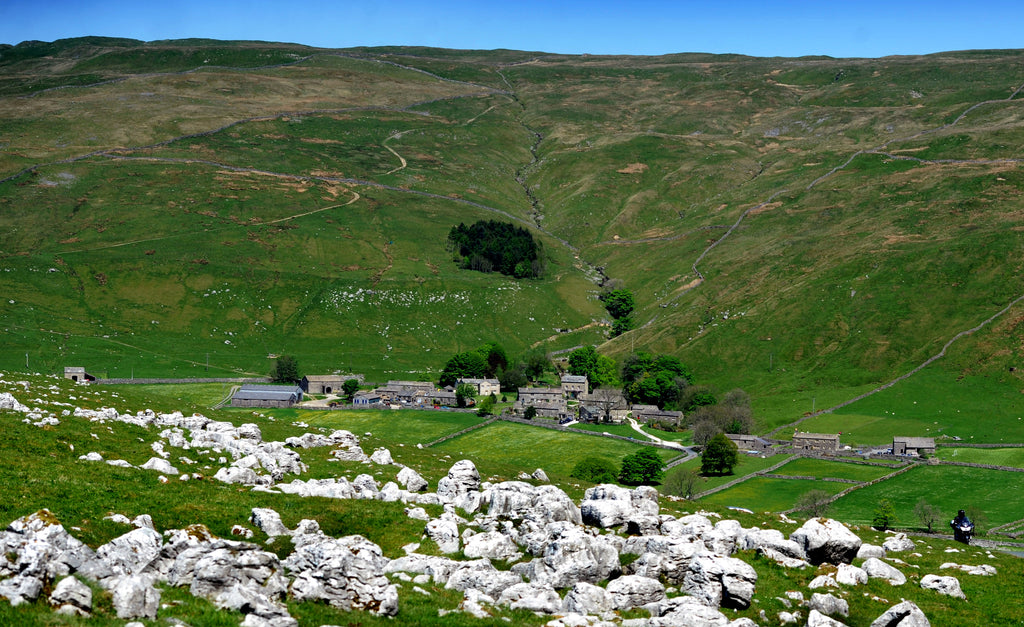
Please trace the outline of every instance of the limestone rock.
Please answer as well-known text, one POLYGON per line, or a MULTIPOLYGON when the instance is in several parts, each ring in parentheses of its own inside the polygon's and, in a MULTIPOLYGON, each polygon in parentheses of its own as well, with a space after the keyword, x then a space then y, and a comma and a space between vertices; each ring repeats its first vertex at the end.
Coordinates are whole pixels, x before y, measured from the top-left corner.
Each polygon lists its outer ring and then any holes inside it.
POLYGON ((390 465, 394 463, 390 450, 386 448, 382 447, 375 450, 370 456, 370 461, 379 465, 390 465))
POLYGON ((880 546, 864 543, 858 550, 856 557, 859 559, 865 559, 873 557, 880 559, 886 557, 886 549, 880 546))
POLYGON ((682 590, 705 605, 716 608, 721 606, 738 609, 745 609, 749 606, 753 596, 757 579, 756 571, 743 561, 735 558, 709 555, 695 557, 689 564, 689 568, 682 583, 682 590))
POLYGON ((511 609, 523 609, 535 612, 550 614, 560 612, 562 605, 562 600, 554 588, 543 584, 527 583, 518 583, 503 589, 498 600, 499 604, 506 605, 511 609))
POLYGON ((428 483, 421 475, 411 468, 407 467, 403 467, 399 472, 397 476, 398 483, 403 486, 409 492, 421 492, 428 487, 428 483))
POLYGON ((496 531, 475 534, 466 541, 463 551, 466 556, 472 558, 486 557, 492 559, 509 560, 513 561, 519 559, 522 555, 513 541, 508 536, 496 531))
POLYGON ((600 614, 611 609, 604 588, 585 582, 577 582, 563 599, 563 608, 565 612, 585 615, 600 614))
POLYGON ((912 550, 915 548, 915 544, 905 533, 898 533, 884 541, 882 546, 886 552, 900 552, 912 550))
POLYGON ((922 588, 934 590, 940 594, 951 596, 962 599, 966 598, 960 587, 959 581, 956 577, 948 576, 939 576, 932 574, 928 574, 923 577, 920 583, 922 588))
POLYGON ((470 562, 458 562, 445 583, 445 588, 465 591, 471 588, 478 590, 493 598, 497 598, 505 589, 522 582, 522 578, 514 572, 496 570, 487 558, 470 562))
POLYGON ((283 523, 278 513, 272 509, 266 508, 252 508, 249 522, 261 530, 270 537, 290 535, 292 533, 283 523))
POLYGON ((753 623, 747 619, 742 619, 732 622, 723 614, 715 608, 703 604, 691 597, 682 596, 666 600, 658 604, 660 616, 651 619, 646 623, 651 627, 723 627, 727 626, 748 627, 753 623))
POLYGON ((580 525, 582 521, 580 510, 570 498, 560 489, 552 485, 535 486, 519 481, 507 481, 490 486, 483 494, 483 498, 488 504, 488 516, 516 520, 530 520, 542 525, 551 522, 566 521, 580 525))
POLYGON ((847 601, 830 594, 813 593, 809 602, 809 608, 830 616, 834 615, 849 616, 849 605, 847 601))
POLYGON ((398 597, 397 588, 389 582, 384 572, 389 562, 383 555, 380 547, 360 536, 351 536, 335 539, 317 533, 295 536, 296 550, 282 563, 295 577, 291 587, 292 596, 297 600, 325 601, 331 605, 345 610, 363 609, 387 616, 394 616, 398 610, 398 597))
POLYGON ((480 491, 480 477, 475 465, 469 460, 460 460, 451 467, 447 476, 438 481, 436 494, 441 503, 451 504, 468 512, 474 512, 479 509, 482 499, 480 491))
POLYGON ((745 532, 742 537, 741 548, 748 550, 760 550, 769 549, 788 558, 804 561, 808 558, 803 547, 794 540, 785 538, 780 531, 772 529, 762 529, 753 528, 745 532))
POLYGON ((655 579, 633 575, 626 575, 610 581, 606 588, 606 596, 611 607, 617 610, 624 610, 642 606, 665 599, 665 590, 663 585, 655 579))
POLYGON ((875 620, 871 623, 871 627, 930 627, 930 622, 922 611, 912 601, 903 601, 889 609, 875 620))
POLYGON ((838 621, 822 613, 815 609, 811 609, 808 616, 807 627, 846 627, 845 624, 838 621))
POLYGON ((49 598, 50 605, 56 608, 59 613, 83 616, 88 616, 92 610, 92 589, 71 575, 60 580, 55 587, 49 598))
POLYGON ((166 460, 158 457, 153 457, 140 467, 142 469, 151 470, 155 470, 163 474, 178 475, 179 471, 166 460))
POLYGON ((642 486, 632 490, 609 484, 604 484, 587 489, 580 507, 583 523, 604 528, 622 525, 632 518, 639 515, 658 515, 658 492, 651 487, 642 486))
POLYGON ((435 542, 443 553, 454 553, 460 550, 460 539, 457 525, 454 521, 447 519, 441 518, 429 521, 425 528, 426 535, 435 542))
POLYGON ((861 539, 840 522, 832 519, 811 518, 802 527, 793 532, 790 539, 796 542, 803 550, 812 564, 830 563, 835 564, 850 563, 857 553, 862 543, 861 539))
POLYGON ((532 473, 531 477, 535 480, 540 481, 546 483, 550 481, 544 470, 539 468, 532 473))
POLYGON ((862 569, 867 573, 870 578, 879 578, 887 580, 892 585, 902 585, 907 582, 905 575, 897 569, 889 564, 876 558, 868 558, 862 565, 862 569))
POLYGON ((838 568, 835 577, 836 582, 843 585, 862 585, 867 584, 869 578, 868 573, 861 568, 848 564, 841 564, 838 568))
POLYGON ((589 535, 580 527, 563 521, 550 523, 542 530, 526 536, 520 540, 530 553, 539 557, 528 563, 515 565, 514 570, 524 575, 532 582, 548 584, 556 588, 568 588, 581 581, 595 584, 620 571, 619 552, 607 537, 589 535))
POLYGON ((113 606, 118 617, 123 619, 140 618, 156 619, 160 597, 160 591, 154 587, 152 577, 145 575, 132 575, 120 578, 111 591, 112 595, 113 606))

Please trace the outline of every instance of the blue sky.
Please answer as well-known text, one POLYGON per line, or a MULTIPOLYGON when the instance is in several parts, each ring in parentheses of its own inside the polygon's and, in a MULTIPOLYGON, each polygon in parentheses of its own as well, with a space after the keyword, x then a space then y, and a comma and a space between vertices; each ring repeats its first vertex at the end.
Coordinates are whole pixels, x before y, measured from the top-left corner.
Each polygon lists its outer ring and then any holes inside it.
POLYGON ((333 0, 252 1, 228 0, 0 0, 0 43, 99 35, 151 40, 196 37, 282 41, 337 48, 366 45, 422 45, 466 49, 512 49, 579 54, 661 54, 677 52, 739 53, 757 56, 827 55, 837 57, 872 57, 984 48, 1024 48, 1024 4, 1021 0, 935 1, 745 0, 707 0, 703 2, 644 0, 593 1, 395 0, 389 2, 333 0))

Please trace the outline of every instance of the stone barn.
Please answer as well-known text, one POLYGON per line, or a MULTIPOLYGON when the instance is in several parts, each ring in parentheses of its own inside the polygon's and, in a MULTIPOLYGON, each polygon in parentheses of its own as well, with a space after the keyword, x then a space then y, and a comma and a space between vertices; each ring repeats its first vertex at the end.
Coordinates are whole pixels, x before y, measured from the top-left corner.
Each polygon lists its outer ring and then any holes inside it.
POLYGON ((306 394, 339 394, 343 392, 344 381, 355 377, 343 375, 305 375, 300 384, 306 394))
POLYGON ((302 389, 298 386, 245 384, 231 396, 231 407, 288 408, 302 401, 303 395, 302 389))
POLYGON ((815 452, 833 453, 839 450, 840 439, 838 434, 798 433, 793 434, 792 443, 793 449, 815 452))
POLYGON ((934 438, 920 437, 897 437, 893 437, 893 442, 892 451, 894 455, 911 456, 934 455, 936 451, 936 447, 934 438))

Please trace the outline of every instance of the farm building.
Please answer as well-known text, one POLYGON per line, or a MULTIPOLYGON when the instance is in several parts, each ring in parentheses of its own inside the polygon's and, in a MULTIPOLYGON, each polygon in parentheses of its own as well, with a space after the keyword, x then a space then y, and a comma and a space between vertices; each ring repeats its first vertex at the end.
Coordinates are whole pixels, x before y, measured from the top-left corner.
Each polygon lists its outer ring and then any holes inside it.
POLYGON ((564 396, 561 388, 528 388, 518 388, 518 401, 523 407, 555 404, 562 401, 564 405, 564 396))
POLYGON ((298 386, 245 384, 231 396, 231 407, 248 407, 283 408, 290 407, 301 401, 303 397, 302 389, 298 386))
POLYGON ((934 438, 920 437, 900 437, 898 436, 893 438, 893 442, 892 451, 894 455, 931 455, 935 454, 936 448, 934 438))
POLYGON ((582 422, 598 422, 607 421, 618 423, 624 422, 629 413, 629 407, 622 393, 618 390, 601 388, 590 394, 585 394, 580 397, 579 417, 582 422))
POLYGON ((793 449, 820 452, 836 452, 839 448, 839 434, 798 433, 793 434, 792 443, 793 449))
POLYGON ((564 394, 567 398, 576 399, 583 395, 588 393, 589 389, 589 384, 587 376, 583 375, 575 375, 567 374, 561 376, 561 386, 564 394))
POLYGON ((421 398, 435 392, 435 386, 430 382, 400 381, 389 381, 385 386, 379 387, 374 391, 380 394, 384 402, 393 403, 400 402, 411 403, 415 403, 417 398, 421 398))
POLYGON ((84 382, 95 381, 95 377, 87 373, 84 367, 64 367, 64 378, 77 382, 84 382))
POLYGON ((359 392, 354 395, 353 404, 359 406, 365 406, 378 405, 382 403, 381 395, 372 391, 365 391, 363 392, 359 392))
POLYGON ((742 451, 764 451, 771 448, 771 443, 761 438, 752 435, 740 434, 724 434, 727 438, 736 444, 738 449, 742 451))
POLYGON ((679 424, 683 417, 682 412, 678 411, 662 410, 654 405, 633 405, 631 408, 632 417, 641 422, 647 423, 658 422, 668 424, 679 424))
POLYGON ((305 393, 310 394, 332 394, 341 393, 345 380, 356 377, 349 375, 305 375, 300 384, 305 393))
POLYGON ((457 385, 462 385, 464 384, 473 386, 476 390, 476 395, 481 396, 488 396, 491 394, 500 395, 500 384, 498 379, 462 378, 457 381, 457 385))

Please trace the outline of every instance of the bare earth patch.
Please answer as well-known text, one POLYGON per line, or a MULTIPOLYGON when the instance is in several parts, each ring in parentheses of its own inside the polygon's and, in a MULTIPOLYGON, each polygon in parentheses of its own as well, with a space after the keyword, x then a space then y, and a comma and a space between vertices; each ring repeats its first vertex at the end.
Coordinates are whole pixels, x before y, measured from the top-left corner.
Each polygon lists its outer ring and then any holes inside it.
POLYGON ((621 169, 617 170, 618 173, 627 174, 641 174, 647 171, 649 168, 646 164, 638 163, 632 163, 621 169))

